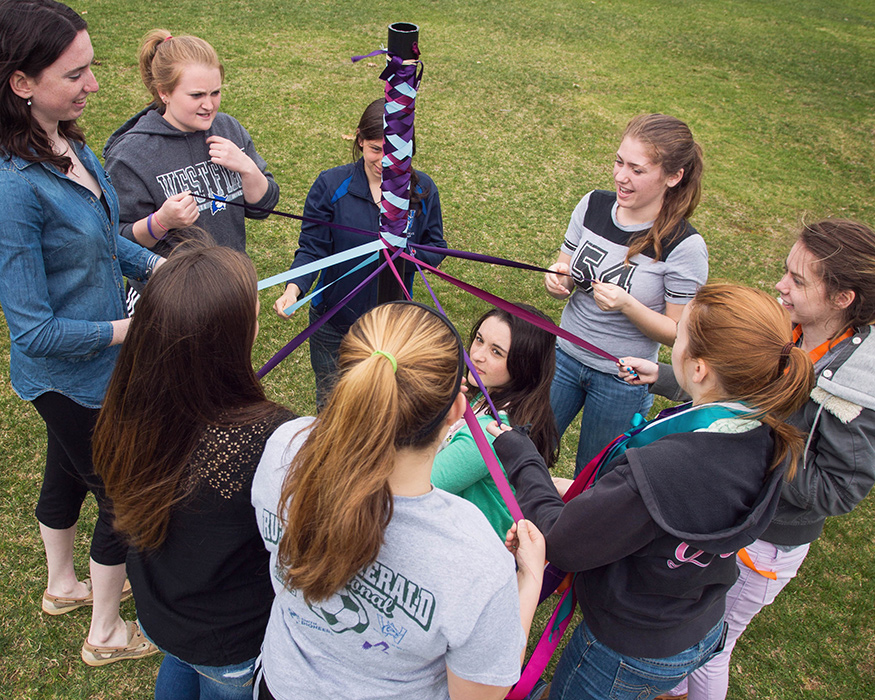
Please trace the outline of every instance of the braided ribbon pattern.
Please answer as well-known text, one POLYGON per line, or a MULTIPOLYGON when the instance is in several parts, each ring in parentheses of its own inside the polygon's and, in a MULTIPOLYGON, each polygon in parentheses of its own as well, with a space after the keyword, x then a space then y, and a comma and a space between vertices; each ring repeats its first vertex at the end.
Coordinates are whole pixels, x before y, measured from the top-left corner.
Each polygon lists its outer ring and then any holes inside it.
POLYGON ((400 57, 389 54, 386 67, 380 78, 386 81, 385 93, 384 126, 380 213, 380 231, 400 236, 405 234, 408 219, 413 148, 415 99, 422 75, 422 70, 417 71, 418 62, 404 63, 400 57))

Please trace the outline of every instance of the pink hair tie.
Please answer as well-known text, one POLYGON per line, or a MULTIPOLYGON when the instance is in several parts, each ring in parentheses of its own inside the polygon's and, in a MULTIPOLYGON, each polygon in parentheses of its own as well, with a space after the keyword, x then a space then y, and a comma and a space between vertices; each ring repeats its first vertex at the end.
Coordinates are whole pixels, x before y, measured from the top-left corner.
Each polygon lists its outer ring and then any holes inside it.
POLYGON ((172 35, 165 38, 162 43, 167 41, 173 38, 172 35))

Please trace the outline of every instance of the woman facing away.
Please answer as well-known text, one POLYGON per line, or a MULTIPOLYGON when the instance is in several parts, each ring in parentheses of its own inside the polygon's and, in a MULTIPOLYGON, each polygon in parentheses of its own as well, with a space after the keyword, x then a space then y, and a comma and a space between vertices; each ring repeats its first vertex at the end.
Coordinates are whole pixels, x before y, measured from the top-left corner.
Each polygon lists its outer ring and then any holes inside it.
MULTIPOLYGON (((153 101, 121 126, 108 140, 102 155, 121 199, 121 235, 166 256, 168 249, 162 242, 168 231, 196 223, 210 233, 217 243, 245 253, 246 243, 245 218, 264 219, 279 200, 279 188, 245 128, 234 117, 219 111, 224 69, 213 46, 202 39, 191 35, 173 36, 165 29, 154 29, 144 36, 138 56, 141 78, 153 101), (245 207, 225 204, 227 202, 249 205, 245 207), (191 196, 199 195, 220 201, 191 196)), ((132 311, 143 285, 132 279, 127 299, 132 311)))
POLYGON ((610 464, 595 486, 563 505, 536 449, 517 431, 502 434, 494 443, 524 512, 545 532, 548 559, 563 570, 576 573, 574 586, 585 621, 574 632, 555 670, 550 697, 554 700, 609 698, 647 700, 673 687, 720 649, 726 593, 738 577, 734 553, 757 539, 768 526, 778 505, 784 474, 791 478, 803 444, 799 432, 784 421, 804 403, 813 383, 808 355, 794 346, 787 314, 776 301, 761 291, 730 285, 705 285, 682 311, 672 355, 672 368, 677 381, 693 399, 680 412, 651 421, 610 464))
POLYGON ((331 697, 477 700, 503 697, 520 674, 521 656, 540 590, 543 565, 543 539, 534 527, 521 520, 517 554, 520 574, 514 572, 514 561, 476 506, 430 485, 433 457, 448 428, 461 417, 467 401, 460 389, 464 370, 461 339, 446 319, 430 308, 411 302, 393 302, 376 307, 359 318, 344 339, 340 349, 338 381, 319 417, 287 423, 269 442, 253 483, 252 501, 280 581, 262 651, 263 676, 258 697, 304 700, 331 697))
MULTIPOLYGON (((701 151, 687 125, 674 117, 651 113, 631 119, 625 130, 614 163, 615 192, 595 190, 587 194, 575 208, 557 261, 545 278, 546 291, 556 299, 567 299, 560 326, 614 355, 631 354, 655 360, 660 343, 674 343, 676 324, 684 307, 708 277, 707 244, 688 221, 699 203, 703 165, 701 151)), ((616 365, 560 338, 557 342, 556 372, 551 391, 551 401, 560 435, 583 407, 575 473, 579 472, 611 440, 628 429, 635 413, 646 415, 652 402, 645 388, 628 385, 616 376, 616 365)))
MULTIPOLYGON (((548 467, 552 467, 557 453, 558 437, 549 397, 555 365, 555 336, 501 309, 493 308, 478 320, 471 331, 469 355, 484 386, 503 420, 515 425, 528 425, 530 436, 548 467)), ((513 519, 490 474, 468 426, 461 420, 452 427, 436 457, 432 471, 432 485, 458 495, 475 504, 486 516, 496 533, 503 539, 513 523, 513 519)), ((472 400, 472 407, 483 428, 494 419, 486 399, 479 392, 472 400)), ((533 306, 519 305, 546 320, 547 316, 533 306)), ((470 391, 476 391, 477 382, 469 372, 467 382, 470 391)), ((490 444, 494 438, 487 432, 486 436, 490 444)))
MULTIPOLYGON (((375 232, 379 231, 381 189, 384 99, 380 98, 370 103, 361 116, 352 146, 353 162, 322 172, 311 187, 304 206, 305 217, 375 232)), ((337 367, 337 353, 343 336, 356 319, 378 303, 378 283, 372 281, 312 335, 309 342, 311 362, 316 380, 317 410, 325 405, 337 367)), ((410 211, 407 228, 410 243, 445 248, 440 201, 435 183, 424 172, 412 170, 410 187, 410 211)), ((291 270, 359 246, 374 240, 366 236, 304 221, 301 227, 299 246, 291 266, 291 270)), ((312 324, 332 308, 377 268, 377 262, 343 277, 362 261, 356 258, 324 269, 319 276, 316 290, 324 290, 311 302, 309 316, 312 324)), ((292 279, 273 308, 281 318, 290 318, 286 312, 313 284, 317 277, 317 272, 292 279)), ((432 266, 440 265, 443 255, 422 251, 417 253, 417 258, 432 266)), ((412 271, 404 275, 405 286, 411 291, 414 276, 412 271)))
POLYGON ((146 287, 111 382, 94 437, 96 466, 114 502, 116 528, 129 539, 128 570, 143 631, 166 654, 154 687, 156 700, 252 697, 253 672, 273 598, 266 554, 250 504, 251 481, 266 441, 279 425, 293 416, 286 410, 267 399, 251 367, 251 352, 258 329, 256 274, 246 255, 228 248, 187 242, 180 245, 146 287))
POLYGON ((123 292, 123 275, 145 280, 161 258, 118 235, 119 204, 116 193, 76 122, 98 85, 92 70, 94 54, 85 21, 69 7, 51 0, 0 1, 0 231, 0 300, 10 332, 10 379, 19 397, 32 403, 47 426, 46 468, 36 511, 48 566, 48 580, 41 607, 48 615, 60 615, 84 606, 92 606, 91 624, 81 652, 84 662, 94 666, 151 655, 157 651, 142 635, 136 623, 123 621, 119 615, 120 600, 131 595, 125 583, 125 544, 112 528, 110 504, 91 461, 91 432, 128 325, 123 292), (73 548, 81 506, 89 490, 97 499, 98 515, 90 550, 90 579, 79 581, 74 569, 73 548))
MULTIPOLYGON (((810 543, 820 537, 826 517, 848 513, 866 497, 875 482, 875 381, 871 370, 875 349, 872 326, 875 321, 875 231, 858 221, 829 219, 804 225, 785 262, 785 274, 775 286, 793 324, 793 342, 811 357, 817 384, 805 405, 789 419, 806 435, 804 456, 794 478, 784 485, 777 511, 767 530, 738 557, 739 579, 728 593, 726 605, 727 638, 724 650, 687 679, 690 700, 723 700, 727 695, 730 660, 736 641, 759 610, 771 604, 798 571, 809 550, 810 543)), ((634 358, 624 358, 624 364, 639 371, 638 383, 656 382, 651 390, 675 398, 671 382, 658 377, 654 364, 634 358)), ((684 697, 688 688, 683 685, 665 697, 684 697)))

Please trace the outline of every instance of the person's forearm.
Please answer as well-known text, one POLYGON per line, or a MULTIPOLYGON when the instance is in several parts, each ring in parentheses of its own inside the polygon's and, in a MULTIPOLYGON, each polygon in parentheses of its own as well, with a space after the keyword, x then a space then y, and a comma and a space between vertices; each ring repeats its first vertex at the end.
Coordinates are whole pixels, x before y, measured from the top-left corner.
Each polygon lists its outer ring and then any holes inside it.
MULTIPOLYGON (((531 572, 526 572, 521 569, 518 573, 518 585, 520 604, 520 615, 522 627, 526 638, 529 636, 535 613, 538 606, 539 599, 542 586, 542 577, 533 576, 531 572)), ((520 663, 523 664, 525 660, 526 648, 524 647, 521 653, 520 663)))
POLYGON ((125 340, 131 319, 126 317, 125 319, 116 320, 109 323, 112 325, 113 331, 112 338, 110 342, 110 346, 119 345, 125 340))
POLYGON ((676 321, 661 313, 655 311, 646 306, 636 299, 630 296, 626 306, 622 309, 622 313, 647 337, 668 346, 672 346, 676 338, 677 326, 676 321))
POLYGON ((268 190, 269 184, 267 177, 261 171, 253 162, 253 169, 245 173, 241 173, 241 177, 245 202, 252 204, 256 204, 262 199, 268 190))
POLYGON ((144 247, 149 248, 153 248, 159 240, 166 236, 167 230, 163 228, 163 225, 156 221, 154 215, 151 222, 152 234, 149 233, 149 226, 148 217, 145 217, 133 223, 131 229, 133 236, 135 242, 144 247))

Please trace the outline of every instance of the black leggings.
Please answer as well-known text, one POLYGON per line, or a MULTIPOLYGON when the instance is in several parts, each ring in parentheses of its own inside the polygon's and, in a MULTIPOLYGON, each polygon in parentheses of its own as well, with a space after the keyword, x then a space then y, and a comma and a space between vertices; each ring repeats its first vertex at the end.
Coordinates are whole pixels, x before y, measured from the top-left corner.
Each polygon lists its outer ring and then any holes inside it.
POLYGON ((99 564, 110 566, 124 563, 128 548, 122 536, 113 529, 110 502, 106 495, 102 480, 95 474, 92 461, 91 438, 99 410, 84 407, 58 392, 47 392, 31 401, 46 424, 48 443, 44 478, 35 512, 38 521, 49 528, 60 530, 72 527, 78 520, 81 507, 88 491, 94 493, 98 506, 98 516, 91 544, 90 557, 99 564))
POLYGON ((259 685, 259 700, 275 700, 274 696, 271 693, 265 681, 263 674, 262 674, 259 685))

